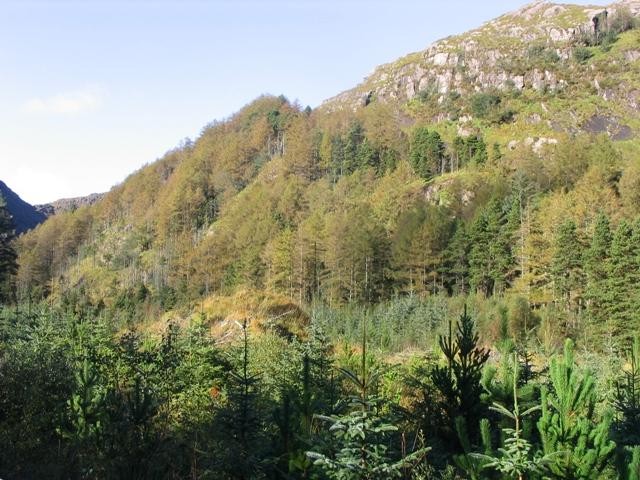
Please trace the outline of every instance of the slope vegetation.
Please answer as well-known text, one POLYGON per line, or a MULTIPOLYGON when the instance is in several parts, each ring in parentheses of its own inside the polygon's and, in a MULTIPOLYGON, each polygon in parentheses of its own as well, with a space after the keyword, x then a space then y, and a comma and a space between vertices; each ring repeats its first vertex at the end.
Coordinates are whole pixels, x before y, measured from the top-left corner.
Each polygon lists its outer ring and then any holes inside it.
MULTIPOLYGON (((127 178, 95 204, 55 216, 20 240, 19 288, 24 298, 49 295, 67 304, 91 304, 129 322, 167 310, 192 311, 205 297, 233 295, 246 289, 273 292, 300 306, 315 299, 334 305, 352 302, 373 303, 402 294, 431 295, 477 294, 486 297, 517 294, 534 306, 558 305, 568 318, 588 307, 607 313, 608 300, 595 300, 596 283, 613 274, 591 271, 583 257, 563 266, 564 251, 587 250, 599 221, 637 241, 640 227, 633 222, 640 210, 640 173, 638 133, 640 32, 636 27, 637 2, 621 2, 605 10, 539 2, 458 37, 442 40, 427 50, 379 68, 364 84, 331 100, 315 111, 303 110, 283 97, 262 96, 228 119, 208 125, 197 140, 182 145, 127 178), (595 31, 593 17, 601 20, 595 31)), ((614 253, 606 244, 602 258, 614 266, 614 253)), ((622 326, 634 306, 630 303, 616 321, 622 326)))

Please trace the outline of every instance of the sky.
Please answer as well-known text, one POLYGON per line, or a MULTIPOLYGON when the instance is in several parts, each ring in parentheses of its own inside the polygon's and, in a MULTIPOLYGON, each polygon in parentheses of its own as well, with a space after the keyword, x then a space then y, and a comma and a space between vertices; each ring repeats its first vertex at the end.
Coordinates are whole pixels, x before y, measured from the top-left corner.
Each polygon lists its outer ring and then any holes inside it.
POLYGON ((378 65, 422 49, 438 39, 463 32, 525 4, 525 0, 258 0, 41 0, 0 0, 0 180, 33 205, 108 190, 142 165, 153 162, 187 137, 195 139, 206 124, 229 116, 261 94, 283 95, 311 107, 359 83, 378 65))

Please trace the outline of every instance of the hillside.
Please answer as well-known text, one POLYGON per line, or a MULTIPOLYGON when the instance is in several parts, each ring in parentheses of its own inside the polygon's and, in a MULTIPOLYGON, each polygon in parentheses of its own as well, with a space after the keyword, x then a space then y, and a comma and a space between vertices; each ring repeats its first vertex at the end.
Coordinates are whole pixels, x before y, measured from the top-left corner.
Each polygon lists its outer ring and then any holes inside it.
POLYGON ((12 215, 15 226, 16 233, 20 234, 34 228, 46 219, 46 215, 42 213, 35 207, 29 204, 23 200, 4 183, 0 180, 0 195, 5 199, 9 213, 12 215))
MULTIPOLYGON (((598 72, 604 62, 593 61, 589 63, 571 62, 572 58, 580 46, 609 41, 607 37, 612 29, 619 30, 640 12, 640 1, 623 0, 604 7, 585 7, 539 0, 489 22, 476 29, 461 35, 446 38, 436 42, 425 50, 410 54, 394 62, 380 66, 358 86, 324 102, 323 108, 330 110, 361 107, 371 101, 402 103, 418 98, 434 97, 440 105, 453 94, 464 97, 474 93, 492 90, 503 91, 576 94, 585 84, 589 84, 589 90, 609 98, 614 94, 621 96, 635 89, 637 85, 623 82, 607 93, 597 78, 609 75, 616 69, 621 71, 639 57, 638 45, 635 37, 617 46, 614 52, 607 51, 606 60, 610 65, 610 72, 598 72), (597 21, 601 22, 599 27, 594 26, 597 21)), ((461 113, 472 113, 469 109, 461 113)))
POLYGON ((537 2, 376 69, 363 83, 311 110, 280 96, 262 95, 227 118, 206 124, 197 140, 185 142, 133 173, 106 193, 31 208, 0 183, 15 211, 52 215, 14 240, 6 211, 0 217, 0 466, 2 478, 293 480, 465 480, 640 480, 640 1, 622 1, 604 8, 537 2))
MULTIPOLYGON (((321 299, 331 305, 356 302, 375 303, 400 295, 453 295, 475 293, 487 298, 518 294, 537 309, 563 304, 568 317, 584 310, 589 292, 577 279, 589 274, 581 262, 567 292, 558 292, 558 237, 562 225, 574 232, 570 239, 579 250, 589 247, 597 220, 604 216, 615 231, 638 217, 640 176, 638 129, 640 33, 636 26, 639 2, 623 1, 602 9, 536 2, 460 36, 444 39, 425 50, 379 68, 361 85, 326 102, 314 111, 304 111, 283 97, 263 96, 224 121, 211 123, 195 142, 187 143, 130 176, 95 203, 55 216, 19 241, 21 295, 50 295, 62 302, 84 302, 105 308, 115 317, 129 320, 153 317, 172 309, 187 315, 210 297, 227 298, 244 289, 272 292, 300 305, 321 299)), ((225 318, 221 312, 211 322, 225 318)))

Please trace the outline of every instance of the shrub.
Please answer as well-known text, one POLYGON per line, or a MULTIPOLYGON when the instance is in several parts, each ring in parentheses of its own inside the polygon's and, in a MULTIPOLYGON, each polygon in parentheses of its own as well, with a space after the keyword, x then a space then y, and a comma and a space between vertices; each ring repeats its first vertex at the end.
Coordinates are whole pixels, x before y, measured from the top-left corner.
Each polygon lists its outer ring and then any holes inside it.
POLYGON ((471 101, 471 107, 474 116, 480 118, 487 118, 491 112, 500 105, 501 99, 498 94, 489 92, 481 92, 472 96, 471 101))
POLYGON ((573 58, 579 63, 584 63, 594 55, 589 48, 582 46, 578 46, 573 49, 573 58))

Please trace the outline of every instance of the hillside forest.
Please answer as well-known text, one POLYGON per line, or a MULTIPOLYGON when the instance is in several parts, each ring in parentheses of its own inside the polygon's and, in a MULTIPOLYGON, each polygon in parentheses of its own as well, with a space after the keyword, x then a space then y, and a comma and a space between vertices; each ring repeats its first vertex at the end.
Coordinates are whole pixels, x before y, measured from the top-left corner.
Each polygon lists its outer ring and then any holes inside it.
POLYGON ((33 229, 19 235, 4 201, 0 205, 0 477, 7 479, 396 479, 640 479, 640 143, 633 136, 621 138, 587 129, 553 130, 553 139, 541 135, 529 119, 532 105, 588 117, 602 100, 584 79, 594 71, 612 75, 631 66, 610 61, 640 41, 640 31, 628 13, 605 37, 575 43, 571 57, 555 59, 536 47, 520 60, 580 74, 562 90, 506 88, 439 93, 427 89, 404 104, 377 100, 374 94, 360 108, 305 108, 283 96, 262 95, 230 117, 207 125, 196 140, 187 139, 113 188, 95 203, 55 214, 33 229))

